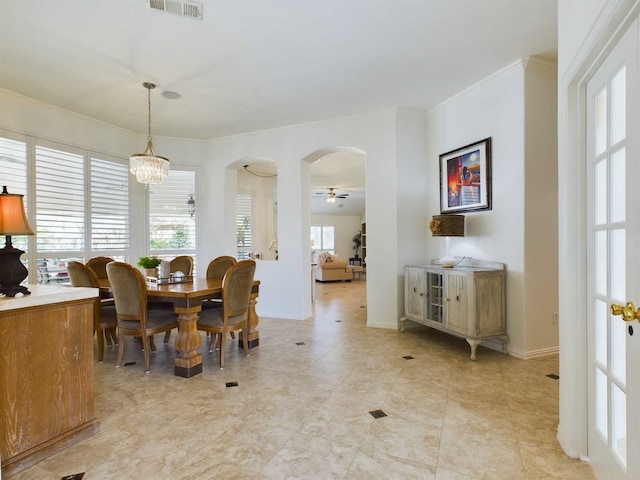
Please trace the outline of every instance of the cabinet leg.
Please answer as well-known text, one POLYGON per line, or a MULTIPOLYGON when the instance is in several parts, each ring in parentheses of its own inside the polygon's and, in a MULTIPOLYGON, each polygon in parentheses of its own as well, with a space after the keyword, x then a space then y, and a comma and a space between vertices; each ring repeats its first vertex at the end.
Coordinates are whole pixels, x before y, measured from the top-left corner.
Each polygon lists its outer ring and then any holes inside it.
POLYGON ((401 317, 400 320, 401 324, 401 328, 400 329, 402 333, 404 330, 404 325, 405 319, 401 317))
POLYGON ((480 340, 467 338, 466 339, 471 348, 471 354, 470 359, 472 360, 476 360, 476 349, 480 342, 480 340))

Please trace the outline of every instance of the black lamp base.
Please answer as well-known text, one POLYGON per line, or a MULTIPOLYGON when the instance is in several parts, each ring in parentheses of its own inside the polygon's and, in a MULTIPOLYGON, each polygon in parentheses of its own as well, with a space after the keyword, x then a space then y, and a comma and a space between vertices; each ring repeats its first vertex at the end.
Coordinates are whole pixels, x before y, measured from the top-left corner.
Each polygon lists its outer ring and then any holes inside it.
POLYGON ((8 286, 2 285, 0 288, 0 294, 3 294, 8 297, 14 297, 16 294, 21 293, 28 296, 31 292, 24 286, 19 285, 13 286, 8 286))
POLYGON ((0 293, 12 298, 19 293, 27 295, 31 293, 25 286, 19 284, 28 276, 28 272, 26 268, 20 260, 20 256, 25 252, 10 245, 10 239, 7 243, 9 244, 0 250, 0 293))

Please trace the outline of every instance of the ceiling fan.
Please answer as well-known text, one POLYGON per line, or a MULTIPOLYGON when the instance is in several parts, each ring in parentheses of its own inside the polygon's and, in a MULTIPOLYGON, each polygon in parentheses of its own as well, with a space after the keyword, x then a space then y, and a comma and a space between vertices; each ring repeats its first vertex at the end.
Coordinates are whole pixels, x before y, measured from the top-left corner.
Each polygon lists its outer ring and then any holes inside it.
MULTIPOLYGON (((337 190, 338 189, 334 187, 330 187, 328 188, 329 192, 326 195, 326 201, 329 203, 335 203, 336 199, 342 199, 347 198, 349 194, 348 193, 342 194, 336 194, 335 190, 337 190)), ((324 196, 326 194, 317 191, 316 195, 322 195, 324 196)))

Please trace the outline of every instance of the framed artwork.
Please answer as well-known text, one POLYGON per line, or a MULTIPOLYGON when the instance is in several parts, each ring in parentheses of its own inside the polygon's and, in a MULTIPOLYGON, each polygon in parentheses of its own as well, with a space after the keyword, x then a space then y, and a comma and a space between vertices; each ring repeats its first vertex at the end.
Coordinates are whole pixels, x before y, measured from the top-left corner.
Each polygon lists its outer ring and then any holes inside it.
POLYGON ((440 195, 441 213, 458 213, 491 209, 491 137, 440 155, 440 195))

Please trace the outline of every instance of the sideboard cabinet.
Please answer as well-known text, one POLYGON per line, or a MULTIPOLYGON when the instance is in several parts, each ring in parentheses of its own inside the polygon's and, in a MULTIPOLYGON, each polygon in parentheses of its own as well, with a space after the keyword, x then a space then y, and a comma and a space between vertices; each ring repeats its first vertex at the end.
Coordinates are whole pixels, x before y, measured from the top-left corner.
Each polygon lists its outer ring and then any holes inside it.
POLYGON ((501 340, 505 354, 508 340, 506 333, 505 306, 505 270, 503 264, 492 262, 481 262, 470 260, 465 265, 452 268, 444 268, 437 264, 422 266, 406 266, 404 282, 404 314, 401 318, 401 330, 404 331, 405 321, 410 320, 466 339, 471 348, 471 359, 476 360, 476 348, 482 339, 495 337, 501 340))
POLYGON ((94 412, 93 357, 93 309, 98 293, 98 289, 55 285, 28 285, 31 295, 0 298, 0 452, 2 477, 10 477, 73 444, 98 432, 99 425, 94 412))

